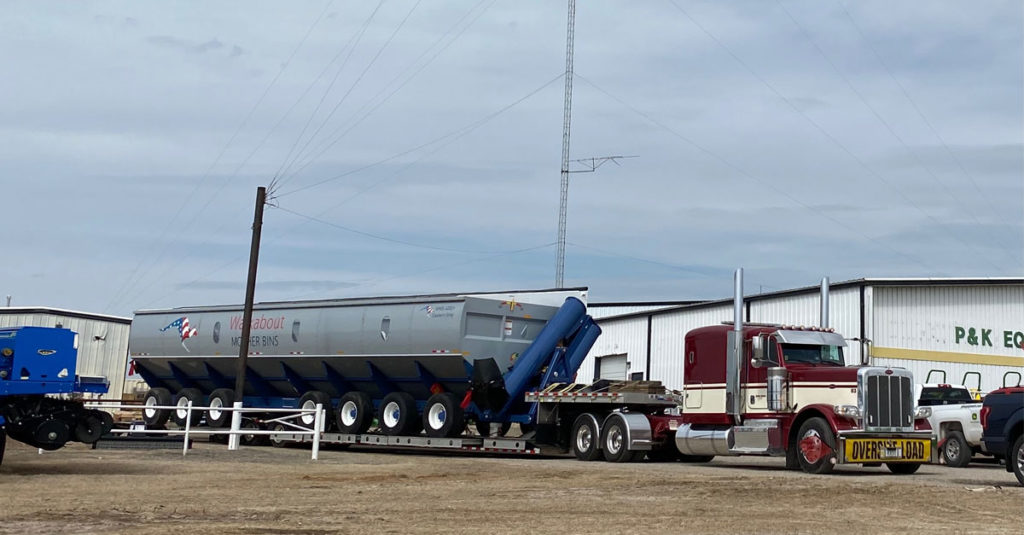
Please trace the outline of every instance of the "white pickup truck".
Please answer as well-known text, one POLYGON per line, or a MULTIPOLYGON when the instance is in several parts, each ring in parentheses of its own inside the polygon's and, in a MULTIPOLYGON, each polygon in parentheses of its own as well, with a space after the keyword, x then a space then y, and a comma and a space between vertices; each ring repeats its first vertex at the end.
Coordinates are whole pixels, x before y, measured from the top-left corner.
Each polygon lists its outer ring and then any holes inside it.
POLYGON ((931 408, 931 415, 928 419, 940 449, 942 462, 952 467, 966 467, 971 460, 973 454, 983 452, 982 429, 979 415, 983 402, 975 400, 968 388, 963 386, 947 384, 918 384, 916 388, 916 397, 919 406, 931 408))

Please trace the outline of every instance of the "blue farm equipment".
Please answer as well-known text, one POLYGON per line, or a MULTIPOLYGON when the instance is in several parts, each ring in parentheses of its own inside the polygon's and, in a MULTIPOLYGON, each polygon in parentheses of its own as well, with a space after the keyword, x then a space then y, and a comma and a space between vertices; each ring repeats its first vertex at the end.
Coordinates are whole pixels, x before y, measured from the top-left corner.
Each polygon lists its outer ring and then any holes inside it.
POLYGON ((113 419, 109 414, 101 411, 86 409, 81 401, 53 396, 92 393, 106 393, 108 384, 104 378, 76 376, 78 335, 68 329, 41 327, 0 328, 0 462, 7 437, 47 450, 59 449, 69 441, 93 443, 113 427, 113 419))

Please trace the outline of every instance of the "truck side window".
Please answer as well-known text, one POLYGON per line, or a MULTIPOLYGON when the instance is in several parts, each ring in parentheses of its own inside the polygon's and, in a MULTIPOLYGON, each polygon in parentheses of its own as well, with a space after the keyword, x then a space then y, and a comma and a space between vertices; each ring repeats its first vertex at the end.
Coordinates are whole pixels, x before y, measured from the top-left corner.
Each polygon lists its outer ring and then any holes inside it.
POLYGON ((776 342, 772 337, 768 337, 767 340, 768 351, 767 352, 767 360, 772 363, 779 364, 780 361, 778 353, 778 347, 776 342))

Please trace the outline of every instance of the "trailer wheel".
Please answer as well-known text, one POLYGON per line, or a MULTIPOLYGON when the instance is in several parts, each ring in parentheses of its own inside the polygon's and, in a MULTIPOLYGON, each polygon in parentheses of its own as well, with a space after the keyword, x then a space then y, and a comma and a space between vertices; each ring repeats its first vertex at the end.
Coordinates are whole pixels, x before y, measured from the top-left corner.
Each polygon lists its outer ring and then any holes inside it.
POLYGON ((633 460, 634 453, 628 449, 628 436, 626 428, 621 417, 613 417, 606 420, 603 431, 601 433, 601 447, 605 460, 609 462, 628 462, 633 460))
POLYGON ((482 437, 490 437, 492 436, 503 437, 507 434, 511 427, 511 422, 504 422, 499 424, 494 422, 487 422, 477 421, 475 423, 475 427, 478 433, 482 437), (494 429, 494 426, 498 426, 497 430, 494 429))
MULTIPOLYGON (((310 410, 315 409, 317 404, 320 404, 324 410, 324 419, 325 425, 330 422, 333 416, 332 412, 333 408, 330 401, 330 396, 324 392, 316 390, 312 390, 303 394, 299 401, 299 408, 306 410, 310 410)), ((299 422, 301 426, 311 429, 315 422, 315 415, 310 413, 300 415, 299 422)))
POLYGON ((428 436, 442 438, 455 437, 461 435, 465 429, 465 423, 464 414, 454 394, 450 393, 439 393, 431 396, 428 400, 424 409, 422 420, 424 430, 428 436))
POLYGON ((834 466, 832 459, 835 448, 835 441, 831 429, 826 421, 820 417, 812 417, 805 421, 800 427, 794 447, 797 448, 797 457, 801 468, 804 472, 812 474, 826 474, 832 472, 834 466))
POLYGON ((101 419, 91 414, 88 414, 78 420, 75 424, 73 434, 76 441, 88 444, 92 444, 99 440, 104 433, 104 426, 101 419))
POLYGON ((577 417, 572 427, 571 436, 571 449, 576 458, 582 461, 593 461, 598 459, 601 455, 601 437, 596 417, 588 412, 577 417))
POLYGON ((357 434, 364 433, 371 425, 373 418, 373 403, 367 394, 360 392, 348 392, 339 400, 336 412, 336 422, 340 433, 357 434))
POLYGON ((214 390, 209 397, 209 408, 206 412, 206 421, 208 426, 218 428, 229 426, 232 416, 232 412, 219 409, 232 406, 234 402, 234 390, 226 388, 220 388, 214 390))
POLYGON ((152 388, 146 393, 144 404, 147 408, 143 409, 143 420, 148 428, 161 428, 165 426, 170 416, 170 410, 166 409, 153 409, 147 407, 162 406, 170 406, 172 403, 172 396, 169 390, 165 388, 152 388))
POLYGON ((958 431, 950 431, 947 435, 942 451, 943 457, 947 465, 953 467, 965 467, 970 463, 972 454, 971 449, 967 444, 966 440, 962 432, 958 431))
MULTIPOLYGON (((282 448, 287 446, 289 442, 279 435, 271 434, 273 435, 269 435, 269 440, 271 445, 276 448, 282 448)), ((276 433, 287 433, 289 432, 285 425, 277 423, 273 425, 272 430, 276 433)))
MULTIPOLYGON (((248 434, 240 435, 240 444, 246 446, 261 446, 266 444, 267 435, 248 434)), ((251 419, 247 418, 241 422, 241 429, 246 430, 260 430, 261 428, 257 422, 251 419)))
POLYGON ((378 422, 382 432, 387 435, 393 436, 417 434, 420 421, 417 414, 415 401, 410 394, 402 392, 392 392, 383 399, 379 407, 378 422))
MULTIPOLYGON (((189 411, 187 410, 188 402, 191 401, 193 407, 202 406, 203 398, 201 391, 195 388, 186 388, 179 391, 175 398, 174 404, 177 408, 173 412, 171 418, 179 427, 184 428, 187 420, 189 411)), ((198 427, 202 417, 202 411, 193 409, 190 422, 192 427, 198 427)))
POLYGON ((917 472, 921 465, 920 463, 886 463, 887 468, 894 474, 901 475, 908 475, 917 472))

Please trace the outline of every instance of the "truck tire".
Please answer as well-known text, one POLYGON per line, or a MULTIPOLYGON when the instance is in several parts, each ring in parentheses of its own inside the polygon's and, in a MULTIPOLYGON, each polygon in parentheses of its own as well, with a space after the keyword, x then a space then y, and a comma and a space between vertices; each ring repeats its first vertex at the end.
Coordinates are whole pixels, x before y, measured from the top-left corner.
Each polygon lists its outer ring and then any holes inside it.
POLYGON ((507 434, 511 427, 511 423, 507 422, 501 423, 484 422, 478 421, 475 423, 475 427, 478 433, 481 437, 490 437, 492 436, 503 437, 507 434), (498 425, 497 429, 492 428, 498 425))
MULTIPOLYGON (((163 428, 169 419, 171 410, 165 409, 153 409, 147 408, 143 410, 143 420, 148 428, 163 428)), ((173 404, 171 392, 165 388, 152 388, 147 393, 143 404, 148 407, 157 406, 169 406, 173 404)))
POLYGON ((835 440, 829 424, 822 417, 812 417, 805 421, 801 426, 798 432, 795 446, 798 461, 802 470, 810 474, 826 474, 831 473, 834 467, 832 460, 835 449, 835 440))
POLYGON ((1015 476, 1018 481, 1019 485, 1024 486, 1024 435, 1018 436, 1009 452, 1010 454, 1007 459, 1007 463, 1009 463, 1015 476))
MULTIPOLYGON (((300 409, 309 410, 315 409, 317 404, 321 404, 324 411, 324 423, 325 427, 329 426, 332 421, 333 416, 332 412, 333 408, 330 400, 330 396, 324 392, 315 390, 305 392, 300 399, 298 404, 300 409)), ((315 415, 311 413, 300 415, 298 420, 300 425, 308 429, 312 429, 315 422, 315 415)))
POLYGON ((955 467, 965 467, 971 462, 972 452, 962 432, 958 431, 950 431, 946 436, 942 452, 943 459, 948 466, 955 467))
POLYGON ((208 403, 210 408, 206 412, 206 422, 209 427, 220 428, 229 427, 232 419, 232 411, 217 410, 224 407, 232 407, 234 402, 234 390, 227 388, 220 388, 215 390, 210 394, 208 403))
POLYGON ((607 462, 629 462, 634 460, 634 452, 628 449, 628 435, 626 427, 621 417, 615 417, 607 419, 601 434, 601 441, 600 443, 604 458, 607 462))
POLYGON ((336 411, 336 423, 340 433, 360 434, 365 432, 370 426, 374 417, 372 401, 367 394, 360 392, 348 392, 340 398, 336 411))
MULTIPOLYGON (((173 404, 178 408, 172 411, 171 420, 181 428, 185 427, 189 410, 186 409, 188 401, 191 401, 193 407, 202 406, 204 397, 199 389, 193 388, 184 388, 176 395, 173 404)), ((201 421, 203 411, 193 409, 191 417, 191 427, 198 427, 201 421)))
POLYGON ((598 459, 602 455, 600 446, 601 442, 599 428, 596 417, 590 413, 585 413, 578 416, 573 424, 570 439, 570 444, 572 452, 578 460, 585 461, 593 461, 598 459))
POLYGON ((921 465, 920 463, 886 463, 887 468, 894 474, 901 475, 908 475, 917 472, 921 465))
POLYGON ((417 413, 415 401, 410 394, 402 392, 392 392, 383 399, 379 408, 378 420, 381 431, 385 434, 390 436, 411 435, 419 433, 420 418, 417 413))
POLYGON ((426 403, 422 417, 423 428, 429 437, 447 438, 460 436, 465 430, 465 421, 463 411, 459 405, 459 400, 451 393, 439 393, 431 396, 426 403))

